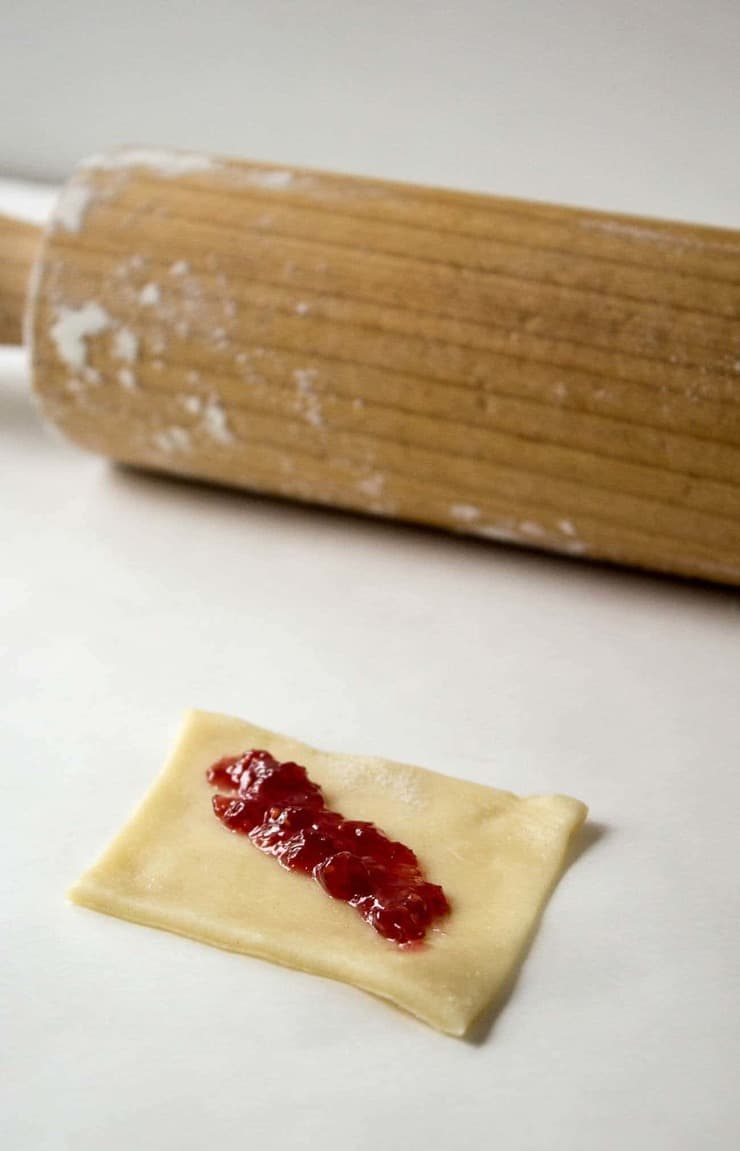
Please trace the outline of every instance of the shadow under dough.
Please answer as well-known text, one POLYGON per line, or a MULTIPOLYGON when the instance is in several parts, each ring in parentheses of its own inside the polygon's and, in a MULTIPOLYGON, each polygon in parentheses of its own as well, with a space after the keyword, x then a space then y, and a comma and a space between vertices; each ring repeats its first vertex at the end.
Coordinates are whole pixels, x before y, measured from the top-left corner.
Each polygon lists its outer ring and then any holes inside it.
POLYGON ((588 850, 610 833, 609 827, 605 824, 594 821, 585 824, 577 835, 571 840, 563 866, 548 890, 541 907, 526 938, 510 975, 500 990, 495 1000, 478 1018, 472 1025, 464 1037, 464 1041, 475 1046, 480 1046, 486 1041, 496 1022, 513 995, 520 973, 532 946, 551 895, 555 887, 579 858, 588 850))

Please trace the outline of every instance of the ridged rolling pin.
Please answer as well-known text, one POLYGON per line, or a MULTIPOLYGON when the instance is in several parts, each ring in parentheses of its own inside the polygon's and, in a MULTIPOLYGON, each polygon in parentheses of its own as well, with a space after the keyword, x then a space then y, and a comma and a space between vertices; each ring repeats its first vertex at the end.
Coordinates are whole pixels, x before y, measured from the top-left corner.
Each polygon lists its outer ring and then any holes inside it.
POLYGON ((122 462, 246 489, 416 522, 563 553, 735 584, 740 583, 740 236, 737 232, 175 152, 129 149, 91 158, 75 170, 40 241, 32 227, 5 220, 0 228, 0 343, 18 339, 27 282, 26 337, 30 347, 34 388, 45 414, 76 443, 122 462))

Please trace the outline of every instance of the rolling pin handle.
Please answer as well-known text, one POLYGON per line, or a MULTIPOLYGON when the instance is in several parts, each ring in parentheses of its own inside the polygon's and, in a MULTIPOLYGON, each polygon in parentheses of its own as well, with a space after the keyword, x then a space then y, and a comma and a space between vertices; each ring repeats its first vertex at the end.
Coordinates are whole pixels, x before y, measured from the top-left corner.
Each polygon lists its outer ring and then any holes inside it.
POLYGON ((0 214, 0 344, 20 345, 23 341, 23 321, 30 275, 39 247, 42 233, 39 227, 28 222, 0 214))

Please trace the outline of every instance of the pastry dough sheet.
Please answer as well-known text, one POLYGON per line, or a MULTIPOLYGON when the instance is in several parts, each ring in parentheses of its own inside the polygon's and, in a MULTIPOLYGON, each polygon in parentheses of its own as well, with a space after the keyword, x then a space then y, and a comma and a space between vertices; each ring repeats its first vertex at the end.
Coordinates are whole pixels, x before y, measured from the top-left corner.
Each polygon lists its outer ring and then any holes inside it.
POLYGON ((175 932, 226 949, 349 983, 386 999, 444 1033, 460 1037, 494 1001, 515 970, 541 910, 561 872, 570 839, 584 821, 588 810, 581 801, 560 795, 519 798, 509 793, 381 758, 320 752, 292 739, 225 716, 191 710, 187 714, 173 753, 142 803, 99 860, 69 891, 71 901, 121 918, 175 932), (404 950, 378 936, 349 906, 329 898, 313 879, 285 869, 251 845, 245 837, 228 832, 214 816, 206 770, 218 758, 254 747, 265 748, 281 760, 296 759, 323 789, 328 805, 348 818, 371 821, 415 851, 430 881, 443 885, 453 911, 429 932, 423 948, 404 950))

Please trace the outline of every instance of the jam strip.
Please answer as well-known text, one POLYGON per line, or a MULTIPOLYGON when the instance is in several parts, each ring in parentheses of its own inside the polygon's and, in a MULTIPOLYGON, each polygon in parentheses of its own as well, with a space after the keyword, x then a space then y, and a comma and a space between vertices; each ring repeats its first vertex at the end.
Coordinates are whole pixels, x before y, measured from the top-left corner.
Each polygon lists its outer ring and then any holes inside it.
POLYGON ((420 942, 433 922, 449 913, 450 906, 441 886, 427 882, 414 851, 402 843, 390 839, 371 822, 350 820, 327 807, 320 787, 311 781, 305 768, 292 761, 280 762, 267 751, 254 749, 239 756, 222 758, 209 768, 206 778, 220 792, 213 797, 213 811, 227 829, 247 836, 256 847, 275 858, 285 868, 311 875, 331 897, 351 905, 383 937, 401 946, 420 942))

